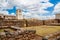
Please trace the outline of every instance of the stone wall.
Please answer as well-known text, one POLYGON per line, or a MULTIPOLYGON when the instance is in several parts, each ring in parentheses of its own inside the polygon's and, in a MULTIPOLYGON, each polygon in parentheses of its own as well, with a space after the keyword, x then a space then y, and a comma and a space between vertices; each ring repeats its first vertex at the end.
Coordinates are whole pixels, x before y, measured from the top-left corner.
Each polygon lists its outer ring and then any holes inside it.
POLYGON ((20 20, 14 19, 15 20, 9 19, 0 19, 0 26, 13 26, 22 27, 26 27, 35 26, 48 25, 55 25, 57 23, 60 25, 60 24, 59 24, 60 20, 55 19, 45 20, 26 20, 22 19, 24 20, 20 20))
POLYGON ((55 23, 58 23, 58 20, 52 19, 48 20, 44 20, 44 24, 47 25, 51 25, 55 23))
POLYGON ((10 20, 5 19, 0 21, 0 26, 12 26, 23 27, 35 26, 39 26, 43 25, 43 21, 41 20, 34 20, 36 21, 28 20, 18 20, 14 19, 16 20, 12 20, 8 19, 10 20))
POLYGON ((24 24, 26 24, 24 20, 3 20, 1 21, 0 22, 0 26, 15 26, 20 27, 24 27, 24 24))
POLYGON ((43 21, 42 20, 30 21, 32 20, 28 21, 27 19, 27 25, 28 27, 33 26, 39 26, 43 25, 43 21))

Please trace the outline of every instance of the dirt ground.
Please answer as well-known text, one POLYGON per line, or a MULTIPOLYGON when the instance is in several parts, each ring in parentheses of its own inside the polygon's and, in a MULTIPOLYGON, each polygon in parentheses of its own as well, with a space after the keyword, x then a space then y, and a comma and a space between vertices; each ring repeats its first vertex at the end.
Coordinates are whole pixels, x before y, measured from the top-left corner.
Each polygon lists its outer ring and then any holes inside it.
POLYGON ((36 30, 36 34, 41 35, 39 36, 44 36, 49 34, 52 33, 59 31, 60 31, 60 26, 36 26, 32 27, 24 27, 24 29, 29 29, 36 30))

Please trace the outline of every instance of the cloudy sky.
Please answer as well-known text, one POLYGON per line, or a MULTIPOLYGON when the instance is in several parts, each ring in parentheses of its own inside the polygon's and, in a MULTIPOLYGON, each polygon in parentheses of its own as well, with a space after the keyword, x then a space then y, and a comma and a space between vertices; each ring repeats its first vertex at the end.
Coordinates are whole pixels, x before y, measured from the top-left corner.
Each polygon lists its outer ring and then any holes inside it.
POLYGON ((23 14, 25 18, 35 18, 41 20, 50 19, 54 19, 55 18, 55 14, 58 13, 59 13, 60 9, 60 0, 0 0, 0 14, 9 15, 16 15, 16 11, 17 9, 21 9, 22 10, 22 14, 23 14))

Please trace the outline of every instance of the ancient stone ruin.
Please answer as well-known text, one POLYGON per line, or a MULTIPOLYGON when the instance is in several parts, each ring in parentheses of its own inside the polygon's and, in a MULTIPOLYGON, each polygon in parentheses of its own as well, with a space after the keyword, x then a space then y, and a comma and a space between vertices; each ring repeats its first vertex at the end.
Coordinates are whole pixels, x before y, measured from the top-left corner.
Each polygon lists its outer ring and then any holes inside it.
POLYGON ((60 40, 60 31, 54 33, 52 33, 43 37, 43 40, 60 40))
POLYGON ((12 30, 9 30, 8 27, 4 27, 2 29, 4 29, 2 32, 0 32, 0 40, 42 40, 42 37, 36 34, 36 30, 27 30, 22 28, 14 27, 13 26, 12 27, 9 27, 10 29, 12 29, 12 30), (4 28, 5 28, 5 29, 4 28), (13 31, 12 30, 13 30, 13 31))

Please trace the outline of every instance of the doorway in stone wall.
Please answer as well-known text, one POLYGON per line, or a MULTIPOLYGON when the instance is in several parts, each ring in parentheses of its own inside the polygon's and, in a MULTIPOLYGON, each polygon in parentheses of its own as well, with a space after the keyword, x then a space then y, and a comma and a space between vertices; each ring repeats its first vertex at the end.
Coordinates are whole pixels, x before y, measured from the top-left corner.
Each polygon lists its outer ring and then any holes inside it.
POLYGON ((60 23, 60 19, 58 19, 58 23, 60 23))

